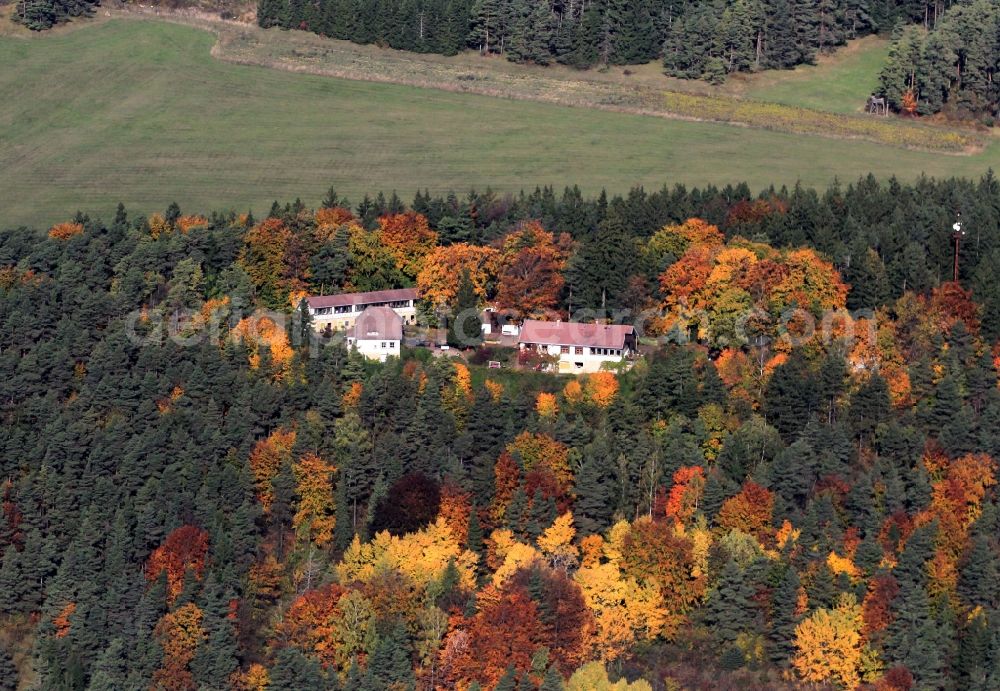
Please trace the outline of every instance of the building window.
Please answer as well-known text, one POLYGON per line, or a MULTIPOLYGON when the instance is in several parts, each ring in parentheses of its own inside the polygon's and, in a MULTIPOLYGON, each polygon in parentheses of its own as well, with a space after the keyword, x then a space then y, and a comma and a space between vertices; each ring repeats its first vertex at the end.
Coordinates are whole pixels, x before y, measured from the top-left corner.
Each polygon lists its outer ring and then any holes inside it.
POLYGON ((385 349, 387 347, 386 342, 382 342, 381 344, 381 348, 385 349))
POLYGON ((396 342, 389 342, 389 348, 391 349, 395 348, 396 342))
POLYGON ((576 355, 580 355, 584 354, 584 348, 576 345, 575 349, 575 353, 576 355))
POLYGON ((563 354, 569 354, 570 350, 569 346, 561 346, 560 349, 560 353, 563 354))

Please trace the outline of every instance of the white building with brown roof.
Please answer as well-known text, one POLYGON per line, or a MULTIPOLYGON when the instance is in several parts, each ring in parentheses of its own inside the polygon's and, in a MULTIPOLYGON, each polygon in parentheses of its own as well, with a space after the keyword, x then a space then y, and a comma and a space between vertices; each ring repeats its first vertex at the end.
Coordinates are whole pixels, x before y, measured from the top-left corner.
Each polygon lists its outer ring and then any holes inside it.
POLYGON ((605 363, 619 363, 637 353, 637 338, 635 328, 629 325, 611 325, 570 322, 526 320, 521 328, 518 341, 520 349, 558 358, 558 370, 562 373, 591 373, 601 370, 605 363))
POLYGON ((315 328, 322 330, 328 326, 335 330, 343 330, 353 327, 358 317, 369 307, 386 307, 394 311, 400 318, 404 324, 414 324, 416 320, 416 301, 418 296, 415 288, 400 289, 321 296, 310 296, 306 298, 309 309, 315 328))
POLYGON ((349 348, 353 348, 367 358, 384 362, 390 356, 400 357, 403 328, 402 318, 392 309, 384 305, 366 308, 356 319, 354 325, 347 331, 347 343, 349 348))

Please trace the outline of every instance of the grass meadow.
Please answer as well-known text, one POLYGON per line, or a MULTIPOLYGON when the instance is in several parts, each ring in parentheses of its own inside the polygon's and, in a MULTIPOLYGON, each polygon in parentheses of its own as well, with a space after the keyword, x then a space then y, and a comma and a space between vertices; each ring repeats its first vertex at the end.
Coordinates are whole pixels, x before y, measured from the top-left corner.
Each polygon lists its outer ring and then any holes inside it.
POLYGON ((974 155, 933 154, 850 140, 838 140, 728 125, 677 120, 390 84, 348 80, 224 62, 209 54, 217 37, 203 30, 164 22, 117 19, 31 38, 0 36, 0 224, 48 226, 78 210, 109 217, 120 200, 135 213, 160 210, 174 200, 187 212, 232 208, 263 213, 274 199, 317 203, 329 185, 356 201, 363 192, 396 190, 407 200, 417 188, 461 192, 473 186, 513 192, 538 185, 578 184, 588 192, 622 192, 634 185, 702 185, 746 181, 755 189, 785 184, 825 185, 836 177, 847 182, 871 171, 880 176, 977 176, 1000 162, 997 142, 974 155))

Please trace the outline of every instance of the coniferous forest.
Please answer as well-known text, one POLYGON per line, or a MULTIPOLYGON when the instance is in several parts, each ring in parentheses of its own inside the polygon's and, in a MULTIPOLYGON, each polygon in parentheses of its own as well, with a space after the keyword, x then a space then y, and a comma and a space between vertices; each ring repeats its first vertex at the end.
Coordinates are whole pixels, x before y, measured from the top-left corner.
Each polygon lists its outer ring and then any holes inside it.
POLYGON ((170 208, 144 218, 120 206, 104 220, 78 215, 48 229, 5 229, 0 240, 0 689, 114 690, 655 689, 749 688, 994 689, 1000 687, 1000 556, 996 458, 1000 458, 1000 182, 990 174, 980 180, 858 181, 825 189, 670 188, 591 198, 574 188, 508 195, 484 191, 441 197, 419 192, 409 205, 391 193, 348 202, 332 191, 318 208, 276 202, 266 215, 170 208), (384 364, 368 362, 312 328, 302 295, 415 286, 428 316, 451 307, 492 304, 529 316, 566 316, 573 309, 654 311, 633 367, 576 377, 484 364, 504 357, 496 345, 436 358, 425 348, 408 348, 384 364), (952 281, 951 227, 960 212, 965 228, 957 282, 952 281))
POLYGON ((818 53, 829 51, 848 40, 876 32, 889 33, 898 22, 924 22, 944 9, 941 0, 635 0, 345 0, 259 0, 258 9, 259 25, 309 30, 326 36, 420 52, 453 54, 468 48, 502 55, 513 61, 541 64, 556 62, 584 68, 600 64, 635 64, 663 58, 668 74, 688 78, 724 79, 727 73, 754 69, 787 68, 814 61, 818 53))

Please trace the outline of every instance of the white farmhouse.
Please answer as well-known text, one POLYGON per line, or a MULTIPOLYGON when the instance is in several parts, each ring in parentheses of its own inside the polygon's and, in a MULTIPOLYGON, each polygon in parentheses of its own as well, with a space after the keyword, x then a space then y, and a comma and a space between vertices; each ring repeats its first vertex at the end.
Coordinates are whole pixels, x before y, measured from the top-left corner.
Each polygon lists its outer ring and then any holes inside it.
POLYGON ((387 307, 396 313, 405 324, 414 324, 416 320, 416 310, 417 290, 412 288, 321 296, 310 296, 306 298, 314 326, 319 331, 328 327, 334 330, 343 330, 353 327, 359 316, 369 307, 387 307))
POLYGON ((392 308, 381 306, 367 308, 356 319, 354 325, 347 333, 347 344, 369 359, 385 362, 389 356, 399 357, 400 353, 403 327, 401 318, 392 308))
POLYGON ((637 350, 637 339, 634 327, 627 325, 590 324, 571 322, 526 320, 521 328, 519 336, 519 348, 558 358, 558 370, 562 373, 590 373, 599 371, 604 363, 617 363, 634 355, 637 350))

